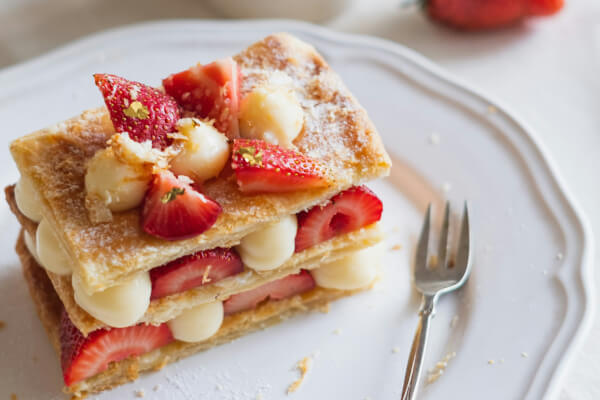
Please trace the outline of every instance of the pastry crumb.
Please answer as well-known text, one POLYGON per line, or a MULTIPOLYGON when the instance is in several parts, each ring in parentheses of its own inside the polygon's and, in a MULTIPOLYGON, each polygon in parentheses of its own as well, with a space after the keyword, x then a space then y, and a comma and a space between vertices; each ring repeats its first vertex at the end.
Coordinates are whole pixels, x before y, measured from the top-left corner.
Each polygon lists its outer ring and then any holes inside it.
POLYGON ((402 245, 400 244, 396 244, 391 247, 391 250, 396 251, 400 250, 402 249, 402 245))
POLYGON ((505 358, 501 358, 499 361, 500 364, 503 364, 505 360, 503 359, 505 358))
POLYGON ((145 395, 145 391, 142 389, 138 389, 137 391, 136 389, 134 393, 136 398, 143 398, 145 395))
POLYGON ((396 346, 397 347, 393 347, 392 349, 392 353, 396 354, 397 353, 400 351, 400 348, 396 346))
POLYGON ((212 268, 212 265, 208 265, 208 266, 205 270, 202 277, 202 284, 203 284, 207 283, 211 281, 211 277, 210 279, 209 276, 208 276, 212 268))
POLYGON ((10 400, 18 400, 18 396, 14 393, 11 393, 10 398, 10 400))
POLYGON ((258 400, 263 400, 264 398, 262 392, 258 392, 256 395, 255 399, 258 400))
POLYGON ((0 330, 1 330, 6 327, 6 323, 4 321, 0 320, 0 330))
POLYGON ((329 303, 325 304, 324 304, 318 308, 318 311, 325 314, 329 312, 330 308, 330 307, 329 303))
POLYGON ((521 357, 526 358, 530 357, 529 356, 528 353, 524 352, 521 352, 521 357))
POLYGON ((433 383, 439 379, 442 376, 446 369, 450 360, 456 357, 456 352, 448 352, 441 360, 437 362, 433 368, 428 371, 427 384, 433 383))
POLYGON ((436 268, 438 265, 438 256, 434 254, 433 253, 430 257, 429 264, 430 264, 430 268, 436 268))
POLYGON ((339 328, 336 328, 332 333, 336 335, 340 335, 342 332, 343 331, 339 328))
POLYGON ((161 385, 158 384, 153 387, 153 391, 156 392, 160 390, 161 389, 161 385))
POLYGON ((491 114, 496 114, 498 111, 496 107, 492 105, 488 105, 487 110, 488 113, 491 114))
POLYGON ((491 359, 489 361, 488 359, 488 364, 491 365, 495 364, 495 360, 491 359))
POLYGON ((459 318, 459 316, 458 315, 454 315, 451 320, 450 322, 450 326, 451 328, 455 328, 458 322, 459 318))
POLYGON ((433 133, 429 136, 429 140, 430 144, 434 145, 438 145, 439 144, 441 139, 439 134, 435 133, 433 133))
POLYGON ((296 368, 300 371, 301 376, 288 387, 287 392, 288 395, 292 393, 297 391, 303 382, 310 369, 312 366, 312 358, 309 356, 305 357, 296 364, 296 368))

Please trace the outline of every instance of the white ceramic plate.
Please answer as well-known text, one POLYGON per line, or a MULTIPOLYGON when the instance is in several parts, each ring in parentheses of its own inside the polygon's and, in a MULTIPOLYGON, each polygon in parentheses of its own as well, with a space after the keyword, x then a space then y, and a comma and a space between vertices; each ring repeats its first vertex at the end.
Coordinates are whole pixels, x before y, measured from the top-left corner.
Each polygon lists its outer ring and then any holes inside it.
MULTIPOLYGON (((335 303, 328 314, 310 314, 185 360, 97 398, 133 398, 135 390, 144 389, 146 398, 198 399, 284 399, 287 386, 299 376, 293 365, 308 354, 316 356, 310 374, 294 397, 300 399, 398 399, 406 360, 415 327, 419 298, 411 291, 409 262, 426 202, 448 198, 459 206, 465 198, 471 202, 476 262, 470 282, 460 293, 443 298, 435 319, 425 366, 431 368, 448 353, 457 352, 441 378, 424 388, 423 399, 541 399, 555 395, 567 361, 580 340, 591 313, 590 242, 587 230, 531 133, 499 106, 459 84, 422 57, 397 45, 375 39, 337 34, 312 26, 284 21, 224 22, 186 21, 143 25, 106 32, 73 44, 38 59, 0 72, 0 117, 2 132, 0 181, 4 187, 19 177, 6 149, 10 140, 103 103, 90 75, 96 72, 109 72, 151 84, 198 61, 204 62, 233 54, 271 32, 290 31, 316 46, 370 113, 396 163, 390 178, 372 185, 385 201, 384 225, 389 234, 387 248, 401 244, 403 249, 388 251, 384 280, 371 292, 335 303)), ((6 204, 0 207, 2 259, 0 269, 0 319, 7 323, 0 336, 0 395, 16 394, 22 399, 60 398, 61 368, 31 304, 13 247, 18 227, 6 204)))

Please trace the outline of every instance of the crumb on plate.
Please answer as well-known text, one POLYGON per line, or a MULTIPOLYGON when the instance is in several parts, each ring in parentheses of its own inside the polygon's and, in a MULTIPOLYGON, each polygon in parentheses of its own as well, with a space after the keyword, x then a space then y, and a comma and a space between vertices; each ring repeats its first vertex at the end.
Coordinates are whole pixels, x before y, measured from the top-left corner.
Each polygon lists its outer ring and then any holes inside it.
POLYGON ((298 390, 301 385, 302 384, 312 365, 312 358, 309 356, 305 357, 296 364, 296 368, 300 371, 300 377, 289 386, 287 390, 287 394, 290 394, 298 390))

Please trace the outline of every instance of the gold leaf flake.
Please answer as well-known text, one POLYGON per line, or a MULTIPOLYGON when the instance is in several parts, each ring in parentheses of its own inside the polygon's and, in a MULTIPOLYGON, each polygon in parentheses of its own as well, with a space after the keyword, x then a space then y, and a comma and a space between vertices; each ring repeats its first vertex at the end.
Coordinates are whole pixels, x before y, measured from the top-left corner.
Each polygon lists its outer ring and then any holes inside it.
POLYGON ((178 195, 182 195, 186 192, 184 188, 175 187, 169 191, 164 194, 161 198, 161 202, 164 204, 174 200, 178 195))
POLYGON ((148 108, 138 101, 133 101, 126 109, 125 107, 124 113, 127 117, 139 119, 143 120, 148 118, 149 114, 148 108))
POLYGON ((255 166, 262 167, 262 152, 256 152, 256 150, 252 145, 247 147, 240 147, 238 152, 246 162, 250 164, 250 166, 255 166))

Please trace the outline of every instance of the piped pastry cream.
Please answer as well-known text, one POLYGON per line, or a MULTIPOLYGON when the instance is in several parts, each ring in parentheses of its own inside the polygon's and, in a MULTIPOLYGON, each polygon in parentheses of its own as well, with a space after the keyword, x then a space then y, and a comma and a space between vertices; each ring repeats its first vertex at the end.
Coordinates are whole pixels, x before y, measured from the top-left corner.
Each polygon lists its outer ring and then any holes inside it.
POLYGON ((152 286, 148 272, 140 272, 126 282, 121 284, 93 294, 87 294, 81 284, 77 276, 73 273, 72 280, 74 298, 77 304, 91 315, 111 327, 126 327, 135 323, 142 317, 149 305, 152 286))
POLYGON ((36 261, 37 263, 41 265, 41 263, 39 257, 37 253, 36 244, 34 239, 28 231, 24 231, 24 242, 27 249, 36 261))
POLYGON ((203 304, 187 310, 167 323, 175 339, 186 342, 197 342, 205 340, 214 335, 219 329, 223 323, 224 313, 223 304, 220 300, 212 303, 203 304))
POLYGON ((47 270, 60 275, 71 274, 70 260, 63 247, 46 219, 43 219, 38 225, 36 232, 36 252, 41 265, 47 270))
POLYGON ((274 269, 278 267, 291 257, 294 252, 295 246, 295 238, 297 230, 297 219, 295 215, 290 215, 283 218, 277 222, 243 237, 240 243, 236 248, 246 266, 257 271, 266 271, 274 269))
POLYGON ((150 170, 142 164, 127 163, 120 160, 111 146, 97 152, 88 163, 85 178, 85 187, 88 202, 94 203, 98 202, 104 205, 111 211, 116 212, 128 210, 139 205, 143 199, 152 175, 150 170))
POLYGON ((333 262, 323 264, 318 268, 310 271, 318 286, 326 288, 344 290, 351 290, 365 287, 372 283, 378 275, 382 261, 383 249, 381 245, 376 245, 365 249, 357 251, 333 262))
POLYGON ((294 93, 286 88, 274 85, 256 88, 243 98, 240 111, 240 132, 243 137, 262 140, 285 147, 291 147, 293 141, 301 131, 304 119, 304 113, 294 93))
POLYGON ((193 179, 198 182, 202 182, 215 177, 219 174, 224 167, 229 157, 230 151, 227 137, 214 128, 212 125, 194 118, 182 118, 177 125, 178 131, 185 137, 182 150, 171 162, 171 170, 177 175, 184 175, 193 179))
POLYGON ((17 183, 15 187, 15 197, 18 208, 28 218, 36 222, 40 222, 42 219, 42 208, 37 194, 29 178, 22 176, 17 183))

